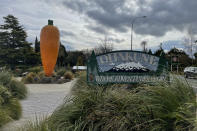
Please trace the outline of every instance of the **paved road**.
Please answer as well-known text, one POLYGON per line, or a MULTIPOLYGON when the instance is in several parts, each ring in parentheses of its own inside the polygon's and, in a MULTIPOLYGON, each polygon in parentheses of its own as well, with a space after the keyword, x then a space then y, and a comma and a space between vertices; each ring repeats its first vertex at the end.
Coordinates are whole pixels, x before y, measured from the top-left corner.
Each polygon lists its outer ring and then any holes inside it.
POLYGON ((186 79, 188 82, 193 88, 196 93, 197 93, 197 79, 186 79))
POLYGON ((73 80, 73 81, 63 84, 27 84, 28 91, 29 93, 27 99, 21 101, 22 106, 23 110, 23 115, 21 119, 17 121, 11 122, 6 125, 5 126, 2 130, 5 131, 15 131, 16 128, 21 126, 23 124, 28 120, 32 120, 36 117, 40 118, 41 117, 45 117, 51 114, 63 101, 65 97, 69 97, 72 86, 75 82, 77 80, 73 80))
POLYGON ((193 78, 187 79, 183 76, 179 75, 174 75, 174 77, 175 77, 182 80, 183 82, 187 82, 190 86, 192 86, 195 92, 197 93, 197 79, 191 79, 193 78))

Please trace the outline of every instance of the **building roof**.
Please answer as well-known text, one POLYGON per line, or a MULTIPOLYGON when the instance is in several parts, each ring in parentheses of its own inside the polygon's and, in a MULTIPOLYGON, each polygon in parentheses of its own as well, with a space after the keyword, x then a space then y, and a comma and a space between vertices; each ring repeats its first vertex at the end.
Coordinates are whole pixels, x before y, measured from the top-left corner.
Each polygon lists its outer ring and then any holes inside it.
POLYGON ((87 66, 73 66, 73 68, 71 69, 76 70, 86 70, 87 68, 87 66))

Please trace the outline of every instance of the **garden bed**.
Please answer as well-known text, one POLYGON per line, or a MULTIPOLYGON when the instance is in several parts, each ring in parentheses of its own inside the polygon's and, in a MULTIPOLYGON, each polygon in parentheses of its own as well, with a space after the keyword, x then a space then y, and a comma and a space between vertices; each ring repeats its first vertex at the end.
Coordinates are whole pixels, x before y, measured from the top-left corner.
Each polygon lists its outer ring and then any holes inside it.
POLYGON ((68 100, 61 106, 48 118, 35 124, 29 123, 23 130, 31 129, 32 131, 51 130, 74 130, 78 131, 95 130, 93 131, 112 130, 117 131, 121 130, 128 131, 133 130, 137 131, 158 130, 164 130, 168 131, 173 130, 195 130, 196 122, 196 97, 194 92, 192 88, 184 82, 176 79, 171 83, 165 82, 161 83, 157 83, 153 86, 147 85, 141 85, 136 88, 127 89, 123 88, 119 85, 113 85, 106 87, 91 85, 86 85, 86 78, 84 74, 78 81, 73 88, 73 96, 68 100))
POLYGON ((73 73, 70 71, 68 71, 64 73, 55 73, 51 76, 49 77, 45 76, 44 72, 40 72, 36 73, 32 72, 28 73, 25 77, 22 78, 22 81, 26 84, 61 84, 71 81, 74 77, 73 73))

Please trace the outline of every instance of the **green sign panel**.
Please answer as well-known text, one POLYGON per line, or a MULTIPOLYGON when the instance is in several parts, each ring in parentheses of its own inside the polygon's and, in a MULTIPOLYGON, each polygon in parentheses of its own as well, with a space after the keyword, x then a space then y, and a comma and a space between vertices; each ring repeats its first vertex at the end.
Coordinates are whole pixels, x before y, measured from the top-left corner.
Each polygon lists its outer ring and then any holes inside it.
POLYGON ((166 60, 162 58, 142 52, 136 51, 132 51, 122 50, 120 51, 115 51, 96 56, 94 52, 95 51, 93 51, 91 56, 88 61, 87 66, 87 79, 88 83, 99 84, 120 83, 146 83, 166 80, 168 77, 167 69, 168 65, 166 60))

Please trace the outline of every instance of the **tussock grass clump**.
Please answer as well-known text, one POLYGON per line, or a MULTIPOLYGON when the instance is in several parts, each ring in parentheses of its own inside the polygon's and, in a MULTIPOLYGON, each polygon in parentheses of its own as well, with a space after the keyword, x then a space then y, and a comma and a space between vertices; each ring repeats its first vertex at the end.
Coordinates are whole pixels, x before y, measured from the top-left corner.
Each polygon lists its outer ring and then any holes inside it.
POLYGON ((1 106, 0 109, 0 127, 1 127, 7 123, 12 120, 12 119, 4 109, 3 110, 1 106))
POLYGON ((1 85, 0 86, 0 127, 6 123, 14 119, 16 120, 20 118, 22 111, 21 106, 17 98, 13 98, 13 97, 9 91, 8 89, 1 85))
POLYGON ((77 78, 79 78, 85 74, 86 74, 86 71, 76 71, 75 73, 74 71, 74 76, 77 78))
POLYGON ((66 69, 65 68, 61 68, 57 70, 57 75, 61 76, 65 76, 64 75, 66 71, 66 69))
POLYGON ((15 80, 11 80, 8 86, 10 91, 11 91, 13 97, 20 99, 22 99, 26 98, 27 93, 27 89, 25 85, 21 82, 15 80))
MULTIPOLYGON (((75 130, 80 131, 93 130, 97 131, 108 130, 121 130, 128 131, 132 130, 136 131, 159 130, 190 130, 194 129, 195 125, 196 107, 196 101, 195 94, 192 88, 185 83, 175 79, 175 81, 170 84, 168 83, 158 83, 152 87, 148 85, 130 90, 111 87, 89 86, 84 83, 76 83, 75 88, 75 95, 68 101, 63 105, 56 110, 50 118, 50 124, 52 129, 61 130, 75 130)), ((78 80, 83 81, 84 77, 78 80)))
POLYGON ((22 80, 25 84, 35 83, 35 79, 34 78, 38 75, 36 73, 32 72, 31 72, 26 75, 28 76, 23 77, 22 80))
POLYGON ((10 72, 6 71, 0 71, 0 84, 2 85, 6 85, 10 83, 8 82, 10 82, 12 78, 12 74, 10 72))
POLYGON ((0 105, 3 105, 9 102, 9 98, 10 100, 11 98, 12 97, 10 92, 9 92, 7 88, 6 88, 2 85, 0 85, 0 105))
POLYGON ((65 71, 64 78, 67 79, 72 80, 74 77, 73 73, 71 71, 67 71, 66 73, 65 71))
POLYGON ((24 126, 20 127, 17 129, 15 130, 18 131, 56 131, 54 130, 49 129, 50 126, 48 124, 48 118, 46 117, 36 116, 35 119, 31 120, 32 121, 27 121, 24 126))
POLYGON ((27 93, 27 89, 23 82, 18 81, 12 78, 12 74, 11 73, 6 71, 2 71, 1 73, 0 71, 0 85, 2 85, 6 88, 7 88, 10 93, 11 93, 12 97, 18 98, 19 99, 23 99, 25 98, 27 93))
POLYGON ((42 72, 40 72, 37 74, 40 80, 41 79, 45 77, 45 74, 43 70, 42 72))
POLYGON ((12 118, 12 119, 17 120, 21 117, 22 113, 22 108, 18 100, 19 99, 13 98, 9 100, 9 102, 4 105, 4 110, 7 110, 8 115, 12 118))
POLYGON ((26 97, 27 92, 26 87, 23 83, 16 80, 12 78, 12 74, 4 70, 0 72, 0 127, 6 123, 12 120, 16 120, 20 118, 22 111, 21 106, 18 99, 22 99, 26 97))

